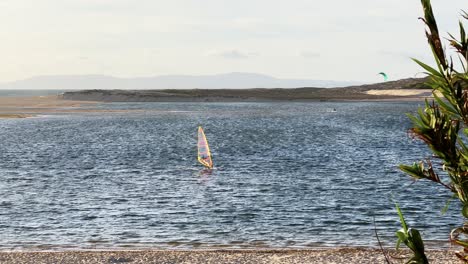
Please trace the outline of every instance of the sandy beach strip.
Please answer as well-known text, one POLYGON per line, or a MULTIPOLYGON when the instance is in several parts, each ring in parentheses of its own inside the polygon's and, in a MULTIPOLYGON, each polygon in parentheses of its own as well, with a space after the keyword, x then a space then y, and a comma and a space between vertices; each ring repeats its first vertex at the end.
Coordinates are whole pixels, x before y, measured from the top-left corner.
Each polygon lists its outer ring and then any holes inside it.
POLYGON ((0 118, 7 118, 5 119, 13 118, 25 118, 32 117, 35 115, 29 114, 23 114, 7 113, 0 113, 0 118))
POLYGON ((0 118, 24 118, 33 117, 39 114, 50 113, 74 112, 90 111, 82 107, 86 106, 88 107, 96 104, 99 102, 79 101, 70 101, 61 99, 60 96, 52 95, 54 96, 44 96, 22 97, 0 97, 0 118))
MULTIPOLYGON (((302 264, 313 263, 356 263, 365 264, 386 263, 383 255, 381 251, 377 249, 359 248, 332 248, 330 249, 290 250, 286 249, 282 250, 156 250, 112 251, 52 251, 22 252, 0 252, 0 263, 7 264, 33 264, 60 263, 64 264, 87 263, 129 263, 133 264, 142 263, 178 263, 203 264, 234 263, 238 264, 249 263, 261 264, 280 263, 298 263, 302 264)), ((430 263, 442 263, 446 264, 455 263, 462 263, 455 255, 453 251, 441 250, 431 250, 427 252, 430 263)), ((406 258, 391 258, 392 263, 404 263, 406 258)), ((395 250, 390 250, 390 254, 396 256, 395 250)), ((406 251, 398 256, 403 256, 409 252, 406 251)))
POLYGON ((82 101, 64 100, 59 96, 54 95, 52 96, 16 97, 0 97, 0 119, 15 118, 25 118, 32 117, 43 114, 78 113, 99 113, 104 112, 108 113, 117 112, 137 112, 141 110, 120 110, 116 109, 114 110, 94 108, 97 104, 103 104, 103 102, 89 101, 82 101))
POLYGON ((20 97, 0 97, 0 109, 5 109, 9 108, 14 109, 27 109, 31 108, 36 109, 46 109, 61 108, 80 107, 88 105, 93 105, 98 102, 84 101, 80 101, 64 100, 58 95, 53 95, 51 96, 42 96, 20 97))
POLYGON ((426 89, 386 89, 384 90, 370 90, 365 92, 365 93, 370 95, 391 96, 406 97, 418 99, 423 98, 431 98, 432 96, 432 90, 426 89))

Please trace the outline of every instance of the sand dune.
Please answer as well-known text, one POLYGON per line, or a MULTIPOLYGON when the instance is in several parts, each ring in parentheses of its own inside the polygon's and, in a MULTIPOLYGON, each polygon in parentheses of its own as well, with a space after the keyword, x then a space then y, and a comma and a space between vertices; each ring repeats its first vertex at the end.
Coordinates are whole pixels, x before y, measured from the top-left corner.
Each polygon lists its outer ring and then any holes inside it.
POLYGON ((373 95, 398 96, 402 96, 423 97, 431 97, 432 95, 432 90, 426 89, 387 89, 385 90, 370 90, 365 92, 366 94, 373 95))

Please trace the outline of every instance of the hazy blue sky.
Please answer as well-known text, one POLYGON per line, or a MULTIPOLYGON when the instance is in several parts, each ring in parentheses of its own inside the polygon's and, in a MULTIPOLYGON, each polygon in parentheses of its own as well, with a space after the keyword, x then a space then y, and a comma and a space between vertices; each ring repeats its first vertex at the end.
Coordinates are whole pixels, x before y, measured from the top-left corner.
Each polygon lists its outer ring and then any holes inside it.
MULTIPOLYGON (((415 76, 421 70, 408 57, 416 57, 432 63, 424 35, 423 23, 417 19, 423 13, 419 0, 288 0, 76 0, 0 0, 0 82, 26 78, 38 75, 73 74, 104 74, 120 77, 149 76, 171 74, 212 74, 228 72, 252 72, 266 74, 281 78, 295 78, 370 81, 380 81, 381 77, 376 74, 381 71, 387 72, 391 79, 415 76)), ((459 34, 457 26, 461 9, 468 9, 467 0, 432 0, 441 31, 459 34)))

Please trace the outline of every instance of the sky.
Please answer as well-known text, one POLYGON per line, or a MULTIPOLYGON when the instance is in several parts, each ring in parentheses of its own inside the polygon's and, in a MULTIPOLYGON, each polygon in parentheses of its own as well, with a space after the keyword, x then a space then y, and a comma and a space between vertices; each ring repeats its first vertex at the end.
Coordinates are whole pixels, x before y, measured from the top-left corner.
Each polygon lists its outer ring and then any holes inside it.
MULTIPOLYGON (((233 72, 248 72, 265 74, 280 78, 372 82, 382 81, 379 72, 386 72, 391 80, 410 77, 423 77, 422 71, 410 58, 415 57, 431 64, 433 60, 424 35, 424 23, 417 18, 423 15, 419 0, 223 0, 0 0, 0 82, 7 82, 42 75, 102 74, 118 77, 135 77, 177 74, 206 75, 233 72)), ((468 9, 467 0, 432 0, 433 6, 443 36, 450 32, 458 36, 458 23, 461 9, 468 9)))

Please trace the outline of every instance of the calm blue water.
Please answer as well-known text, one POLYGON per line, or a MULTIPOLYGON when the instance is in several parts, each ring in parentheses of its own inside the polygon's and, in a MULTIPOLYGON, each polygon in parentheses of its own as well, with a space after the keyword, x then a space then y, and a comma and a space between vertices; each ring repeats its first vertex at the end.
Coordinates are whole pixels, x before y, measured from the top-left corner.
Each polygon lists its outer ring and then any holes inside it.
POLYGON ((318 103, 123 103, 98 106, 110 109, 138 109, 142 111, 125 113, 56 115, 25 119, 0 119, 0 249, 25 248, 92 248, 151 247, 155 248, 246 247, 308 247, 346 245, 359 246, 376 246, 373 217, 382 240, 389 245, 395 242, 394 234, 399 225, 392 198, 399 202, 409 223, 420 229, 427 240, 446 241, 450 229, 460 224, 458 203, 454 200, 446 216, 440 213, 450 195, 443 189, 421 181, 415 183, 396 168, 399 163, 409 162, 429 155, 424 145, 407 137, 406 131, 411 126, 404 113, 416 111, 418 103, 388 103, 376 102, 318 103), (203 172, 196 160, 196 134, 198 125, 203 125, 214 156, 215 169, 211 174, 203 172))

